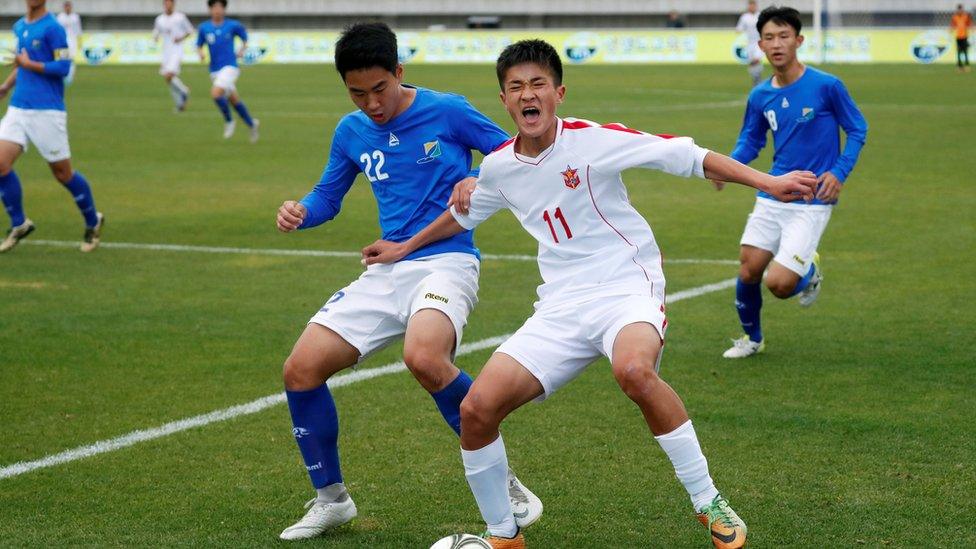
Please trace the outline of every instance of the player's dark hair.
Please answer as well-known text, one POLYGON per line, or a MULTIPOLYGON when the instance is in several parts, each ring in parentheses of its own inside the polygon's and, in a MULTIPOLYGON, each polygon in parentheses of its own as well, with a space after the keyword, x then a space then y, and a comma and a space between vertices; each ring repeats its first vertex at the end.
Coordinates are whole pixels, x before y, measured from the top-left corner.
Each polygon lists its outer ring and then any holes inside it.
POLYGON ((208 7, 211 7, 218 3, 222 5, 225 9, 226 8, 228 3, 227 0, 208 0, 207 3, 208 7))
POLYGON ((399 61, 396 34, 384 23, 380 22, 360 23, 352 24, 344 29, 335 45, 335 67, 343 79, 348 71, 367 69, 374 67, 380 67, 394 74, 399 61))
POLYGON ((496 73, 500 87, 504 88, 504 81, 508 70, 514 66, 526 63, 533 63, 549 71, 553 78, 555 87, 561 85, 563 73, 562 64, 558 53, 552 45, 540 39, 522 40, 510 45, 503 50, 496 63, 496 73))
POLYGON ((802 27, 799 11, 793 8, 784 6, 781 7, 773 5, 766 8, 761 11, 757 20, 757 29, 761 35, 763 27, 766 23, 771 21, 780 25, 788 25, 794 28, 797 35, 799 35, 802 27))

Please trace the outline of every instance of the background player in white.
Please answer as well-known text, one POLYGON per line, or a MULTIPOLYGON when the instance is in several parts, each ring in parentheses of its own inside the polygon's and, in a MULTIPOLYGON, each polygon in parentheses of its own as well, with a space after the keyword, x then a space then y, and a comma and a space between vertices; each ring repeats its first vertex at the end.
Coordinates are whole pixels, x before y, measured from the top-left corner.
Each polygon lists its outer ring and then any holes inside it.
MULTIPOLYGON (((82 33, 83 33, 80 15, 73 10, 73 5, 71 1, 65 1, 63 4, 63 11, 56 16, 57 22, 65 29, 68 44, 68 48, 72 61, 76 58, 81 42, 82 33)), ((74 79, 76 65, 73 62, 68 74, 64 79, 65 83, 70 85, 74 79)))
POLYGON ((67 117, 64 100, 64 80, 72 63, 69 53, 65 30, 47 10, 45 0, 26 0, 27 14, 14 24, 13 29, 16 41, 14 67, 9 76, 0 86, 0 99, 14 89, 7 111, 0 122, 0 198, 11 220, 11 226, 0 246, 0 252, 8 252, 35 229, 33 222, 26 217, 23 207, 21 184, 14 167, 16 161, 32 142, 47 162, 54 176, 72 196, 85 221, 86 228, 80 250, 86 253, 94 250, 99 243, 104 217, 96 208, 89 183, 81 173, 73 170, 67 130, 67 117))
POLYGON ((154 24, 153 35, 154 40, 159 41, 162 37, 162 59, 160 72, 169 87, 177 112, 185 111, 190 90, 179 77, 183 55, 183 41, 194 32, 194 28, 184 13, 175 11, 175 0, 163 0, 164 12, 156 17, 154 24))
POLYGON ((677 175, 715 178, 760 188, 779 197, 812 196, 816 180, 811 172, 797 172, 775 177, 758 172, 727 157, 696 146, 691 139, 651 135, 616 124, 601 126, 587 121, 557 118, 556 109, 565 93, 559 56, 554 47, 537 39, 512 44, 501 53, 496 67, 503 103, 518 127, 518 134, 486 157, 466 216, 453 208, 403 244, 379 241, 362 250, 366 264, 393 262, 418 248, 477 226, 498 210, 508 208, 539 244, 538 264, 543 280, 533 316, 492 355, 461 405, 461 452, 467 478, 489 532, 488 540, 496 549, 525 547, 508 503, 506 488, 507 457, 498 426, 507 415, 532 399, 544 399, 580 374, 586 366, 601 356, 609 357, 617 384, 639 407, 653 435, 665 451, 716 547, 743 547, 747 529, 714 486, 694 430, 680 398, 657 374, 665 330, 665 286, 660 253, 648 223, 630 204, 620 174, 633 166, 656 169, 677 175))
POLYGON ((753 86, 757 85, 761 80, 762 76, 762 60, 764 56, 758 44, 760 37, 757 27, 758 13, 758 8, 756 0, 750 0, 747 5, 747 11, 740 16, 736 26, 736 31, 740 33, 744 33, 746 37, 746 44, 745 49, 748 61, 748 71, 752 79, 753 86))

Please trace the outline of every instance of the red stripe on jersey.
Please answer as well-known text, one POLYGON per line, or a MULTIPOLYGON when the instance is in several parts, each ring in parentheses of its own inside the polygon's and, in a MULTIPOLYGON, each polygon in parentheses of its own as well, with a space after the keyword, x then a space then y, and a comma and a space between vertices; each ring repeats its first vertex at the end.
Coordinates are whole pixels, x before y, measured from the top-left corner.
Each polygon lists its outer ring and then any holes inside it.
POLYGON ((492 152, 497 152, 514 143, 516 139, 517 138, 513 137, 504 142, 494 149, 492 152))
MULTIPOLYGON (((564 121, 563 129, 571 129, 571 130, 597 127, 635 134, 644 134, 645 132, 630 128, 620 123, 610 123, 597 126, 584 121, 576 121, 568 122, 564 121)), ((677 136, 670 134, 653 134, 664 139, 671 139, 677 136)))
MULTIPOLYGON (((592 203, 595 209, 605 223, 612 228, 620 238, 630 246, 635 248, 636 252, 635 256, 640 252, 639 247, 632 243, 615 227, 609 222, 597 205, 595 201, 589 176, 590 167, 588 164, 586 176, 588 188, 592 203)), ((650 279, 647 272, 641 264, 636 261, 636 257, 631 259, 642 271, 646 279, 650 282, 650 279)), ((653 281, 652 283, 652 293, 653 291, 653 281)))

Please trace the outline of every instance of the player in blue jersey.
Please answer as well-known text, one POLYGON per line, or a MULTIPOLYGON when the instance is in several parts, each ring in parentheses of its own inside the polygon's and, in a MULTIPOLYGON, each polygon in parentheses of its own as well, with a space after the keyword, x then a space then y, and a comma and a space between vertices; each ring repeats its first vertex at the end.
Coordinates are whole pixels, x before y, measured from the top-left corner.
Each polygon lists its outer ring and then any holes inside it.
POLYGON ((211 19, 202 23, 198 30, 197 45, 201 61, 205 60, 203 48, 205 44, 209 51, 209 69, 212 82, 211 96, 221 113, 225 121, 223 136, 226 140, 233 136, 236 124, 230 112, 231 105, 250 129, 250 140, 253 144, 259 139, 259 121, 253 118, 237 92, 236 81, 241 73, 236 60, 246 52, 248 35, 244 27, 239 21, 225 17, 227 0, 207 0, 211 19), (235 49, 235 38, 239 38, 242 43, 239 49, 235 49))
POLYGON ((735 304, 745 333, 722 355, 727 358, 744 358, 763 351, 765 347, 760 321, 762 301, 761 284, 764 271, 766 286, 777 298, 786 299, 796 295, 801 306, 810 306, 820 293, 823 276, 819 265, 818 245, 838 198, 866 140, 867 123, 843 84, 837 77, 805 65, 798 60, 797 51, 803 42, 799 12, 789 7, 768 7, 760 13, 757 24, 760 34, 760 46, 774 70, 773 77, 755 87, 749 96, 742 129, 731 157, 746 164, 754 160, 765 145, 767 132, 772 131, 775 150, 771 175, 779 175, 794 170, 809 170, 818 175, 819 187, 813 202, 780 203, 761 191, 741 238, 740 267, 735 304), (842 128, 847 138, 842 150, 839 133, 842 128))
MULTIPOLYGON (((357 510, 344 485, 339 463, 337 411, 326 380, 372 353, 404 337, 404 363, 423 388, 429 392, 447 423, 458 434, 460 429, 460 404, 473 380, 452 364, 466 321, 477 300, 480 257, 469 231, 419 249, 396 264, 371 266, 355 281, 331 296, 309 322, 282 368, 295 437, 317 496, 308 503, 309 511, 301 520, 281 533, 281 539, 307 539, 355 518, 357 510)), ((300 201, 285 201, 278 210, 277 227, 283 232, 316 227, 338 215, 342 200, 359 174, 367 177, 377 201, 383 239, 404 242, 440 215, 457 182, 470 182, 479 172, 471 167, 473 149, 487 154, 507 139, 507 134, 460 96, 403 84, 403 68, 398 61, 396 35, 383 23, 359 23, 344 30, 335 47, 335 65, 357 110, 343 117, 334 131, 328 162, 317 186, 300 201)), ((508 487, 513 510, 523 527, 539 517, 542 503, 510 473, 508 487)))
POLYGON ((72 65, 65 31, 47 10, 45 0, 26 0, 27 14, 13 25, 16 43, 13 71, 0 86, 0 99, 14 89, 8 108, 0 124, 0 197, 11 220, 11 226, 0 246, 0 252, 7 252, 36 228, 23 212, 21 183, 12 166, 32 142, 47 162, 54 176, 71 194, 87 224, 80 250, 88 253, 98 246, 105 217, 97 211, 89 184, 81 174, 73 170, 67 132, 67 118, 64 100, 64 79, 72 65))

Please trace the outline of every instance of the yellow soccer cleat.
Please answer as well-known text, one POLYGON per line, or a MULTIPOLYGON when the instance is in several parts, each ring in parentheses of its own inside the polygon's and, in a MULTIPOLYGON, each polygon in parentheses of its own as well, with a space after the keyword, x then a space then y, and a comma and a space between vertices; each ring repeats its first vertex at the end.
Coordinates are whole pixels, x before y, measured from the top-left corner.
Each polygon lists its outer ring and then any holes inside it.
POLYGON ((718 549, 738 549, 746 546, 747 527, 722 496, 718 494, 712 502, 698 512, 697 516, 700 522, 709 530, 712 543, 718 549))

